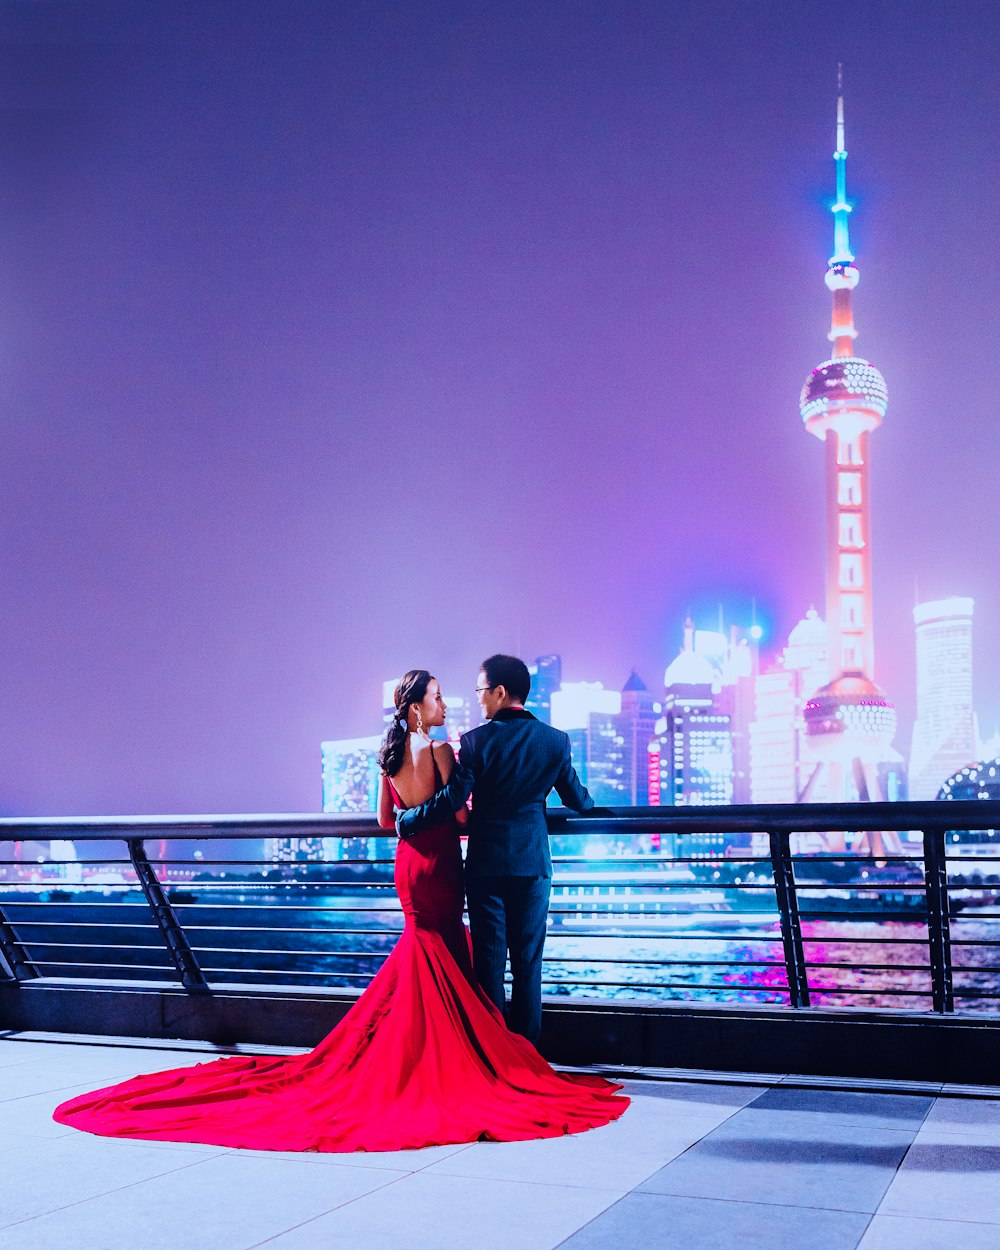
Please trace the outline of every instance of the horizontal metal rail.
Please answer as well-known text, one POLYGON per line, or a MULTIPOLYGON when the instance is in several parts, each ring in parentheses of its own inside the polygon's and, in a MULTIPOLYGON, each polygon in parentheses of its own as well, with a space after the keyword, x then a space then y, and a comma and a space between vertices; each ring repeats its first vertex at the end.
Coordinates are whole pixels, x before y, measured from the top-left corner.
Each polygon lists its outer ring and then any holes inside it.
MULTIPOLYGON (((980 802, 606 810, 583 816, 551 812, 555 871, 544 985, 560 993, 690 996, 820 1008, 863 999, 886 1003, 929 1000, 940 1014, 1000 999, 1000 845, 982 845, 1000 825, 1000 803, 980 802), (842 848, 855 834, 908 834, 890 855, 842 848), (978 844, 957 847, 949 835, 956 830, 983 832, 978 844), (801 837, 834 837, 828 850, 801 849, 801 837), (631 968, 634 980, 604 975, 631 968), (893 930, 871 931, 890 918, 893 930), (884 962, 902 946, 900 961, 884 962)), ((0 820, 0 978, 38 978, 65 969, 98 983, 153 972, 201 993, 259 976, 276 987, 298 981, 348 987, 368 982, 402 932, 400 906, 392 895, 391 837, 369 816, 272 816, 131 817, 0 820), (293 839, 351 840, 349 856, 328 862, 301 859, 293 839), (78 852, 37 863, 39 846, 55 838, 78 852), (21 860, 19 843, 29 841, 33 858, 21 860)))

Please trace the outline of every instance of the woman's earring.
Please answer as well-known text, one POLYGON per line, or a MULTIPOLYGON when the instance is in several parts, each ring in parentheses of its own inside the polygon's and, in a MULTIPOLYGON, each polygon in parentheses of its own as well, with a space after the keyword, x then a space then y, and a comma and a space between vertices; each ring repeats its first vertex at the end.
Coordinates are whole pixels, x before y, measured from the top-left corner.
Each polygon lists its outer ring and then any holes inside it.
POLYGON ((423 734, 423 720, 419 708, 415 708, 415 710, 417 721, 417 734, 423 734))

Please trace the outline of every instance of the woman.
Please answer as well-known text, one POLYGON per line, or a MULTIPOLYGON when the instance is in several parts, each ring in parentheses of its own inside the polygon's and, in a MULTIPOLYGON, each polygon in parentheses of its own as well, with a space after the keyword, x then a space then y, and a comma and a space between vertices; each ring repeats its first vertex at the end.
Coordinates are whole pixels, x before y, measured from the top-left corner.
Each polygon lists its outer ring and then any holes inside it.
MULTIPOLYGON (((230 1057, 187 1068, 139 1076, 114 1087, 82 1095, 56 1108, 55 1120, 101 1135, 289 1151, 380 1151, 485 1140, 519 1140, 557 1136, 606 1124, 624 1112, 629 1099, 615 1095, 620 1086, 596 1077, 556 1073, 525 1039, 508 1031, 499 1012, 477 986, 472 972, 468 934, 462 920, 462 864, 458 829, 465 812, 397 846, 395 882, 405 920, 401 938, 369 986, 341 1022, 310 1054, 288 1058, 230 1057)), ((393 808, 422 803, 447 781, 455 762, 449 744, 432 742, 427 730, 445 723, 446 708, 438 683, 426 670, 410 670, 395 689, 395 714, 380 752, 379 825, 394 828, 393 808)))

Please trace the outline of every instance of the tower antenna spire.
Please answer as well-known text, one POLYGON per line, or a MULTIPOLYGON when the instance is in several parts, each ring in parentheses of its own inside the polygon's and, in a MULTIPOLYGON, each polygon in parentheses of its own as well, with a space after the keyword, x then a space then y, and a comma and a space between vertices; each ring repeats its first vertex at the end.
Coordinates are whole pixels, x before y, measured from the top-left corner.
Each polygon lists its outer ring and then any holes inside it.
POLYGON ((832 207, 834 218, 834 253, 829 262, 831 266, 839 264, 850 264, 854 259, 849 243, 848 218, 852 207, 846 199, 846 171, 847 151, 845 145, 845 126, 843 84, 843 65, 838 64, 838 90, 836 120, 836 148, 834 154, 836 177, 836 199, 832 207))
POLYGON ((845 129, 843 83, 843 64, 838 64, 838 89, 836 119, 835 178, 835 200, 831 207, 834 218, 834 251, 829 259, 825 282, 833 297, 832 323, 828 337, 833 344, 833 357, 845 358, 854 356, 854 343, 857 333, 854 325, 851 293, 858 283, 860 277, 850 245, 848 220, 853 206, 847 201, 846 184, 847 151, 845 144, 845 129))

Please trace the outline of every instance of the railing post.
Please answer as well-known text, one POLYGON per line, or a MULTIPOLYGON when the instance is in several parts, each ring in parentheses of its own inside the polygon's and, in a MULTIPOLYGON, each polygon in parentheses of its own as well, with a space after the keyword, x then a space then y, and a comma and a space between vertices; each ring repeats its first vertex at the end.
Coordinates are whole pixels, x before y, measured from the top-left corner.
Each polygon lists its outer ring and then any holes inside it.
POLYGON ((182 985, 191 993, 209 993, 208 983, 179 921, 164 893, 161 885, 146 855, 143 841, 139 839, 126 839, 130 858, 141 887, 179 974, 182 985))
POLYGON ((788 831, 771 831, 769 835, 770 853, 783 945, 790 1004, 794 1009, 810 1006, 808 980, 803 946, 793 867, 790 850, 790 836, 788 831))
POLYGON ((0 979, 11 981, 27 980, 37 976, 37 971, 31 962, 24 945, 14 931, 2 910, 0 910, 0 979))
POLYGON ((945 1014, 954 1012, 954 998, 950 936, 950 921, 947 886, 946 835, 944 830, 936 829, 923 831, 923 843, 927 918, 933 1006, 934 1011, 945 1014))

